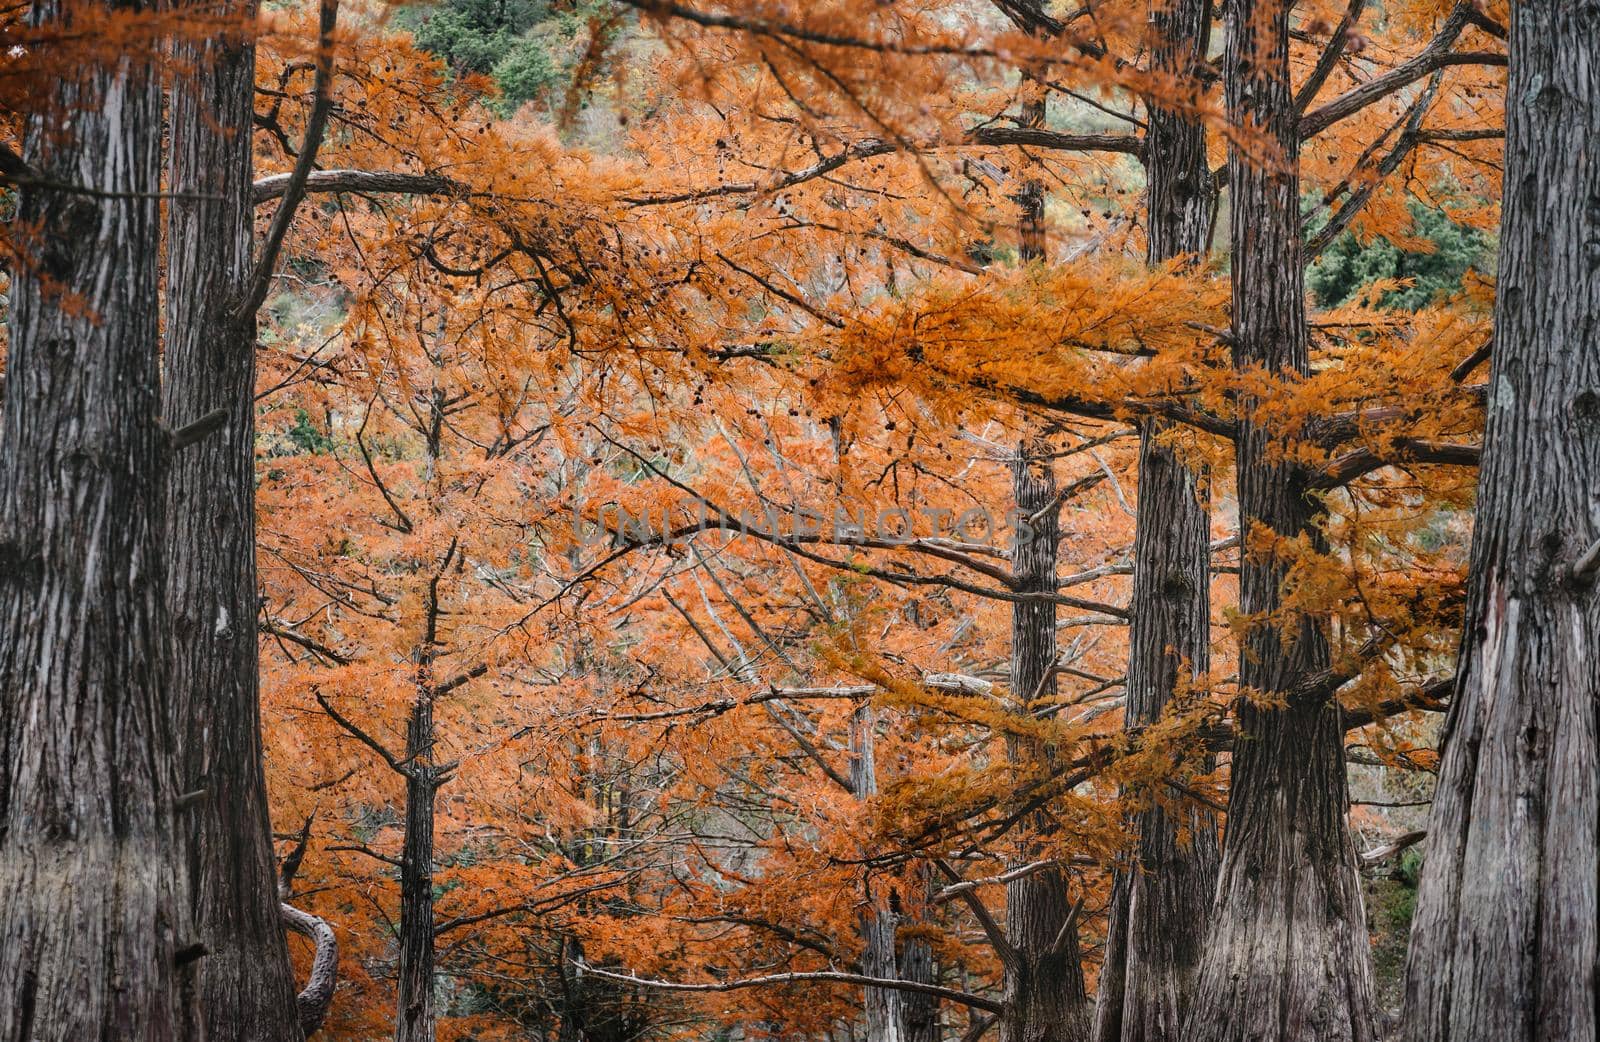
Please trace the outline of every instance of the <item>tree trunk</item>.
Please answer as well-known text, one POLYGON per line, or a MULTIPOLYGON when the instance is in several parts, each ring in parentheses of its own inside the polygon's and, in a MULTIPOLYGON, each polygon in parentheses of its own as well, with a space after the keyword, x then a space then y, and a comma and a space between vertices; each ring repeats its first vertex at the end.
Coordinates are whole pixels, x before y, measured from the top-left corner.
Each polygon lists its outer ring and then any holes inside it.
MULTIPOLYGON (((1019 209, 1019 258, 1025 263, 1045 259, 1049 250, 1045 224, 1046 195, 1043 180, 1029 177, 1023 183, 1016 197, 1019 209)), ((1025 129, 1042 129, 1046 126, 1047 98, 1044 87, 1033 77, 1025 73, 1019 88, 1022 98, 1018 118, 1018 126, 1025 129)))
MULTIPOLYGON (((1081 963, 1075 909, 1069 899, 1066 874, 1051 868, 1006 883, 1006 935, 1010 950, 1005 955, 1004 1010, 1000 1025, 1001 1042, 1082 1042, 1088 1038, 1090 1013, 1081 963)), ((1019 524, 1012 548, 1012 564, 1020 592, 1055 592, 1057 547, 1059 538, 1057 488, 1049 455, 1024 445, 1015 467, 1016 506, 1027 523, 1019 524)), ((1019 712, 1056 695, 1055 672, 1057 651, 1054 602, 1028 599, 1013 604, 1010 685, 1019 712)), ((1037 742, 1013 736, 1007 742, 1010 761, 1031 770, 1052 769, 1055 754, 1037 742)), ((1048 827, 1042 815, 1029 824, 1036 830, 1048 827)))
MULTIPOLYGON (((1120 873, 1114 882, 1105 956, 1098 986, 1095 1042, 1166 1042, 1180 1038, 1182 1018, 1193 988, 1215 888, 1218 859, 1215 815, 1195 806, 1182 812, 1189 842, 1181 846, 1173 816, 1159 806, 1141 810, 1134 820, 1138 857, 1133 871, 1120 873)), ((1209 667, 1209 526, 1204 494, 1196 475, 1162 442, 1163 423, 1151 419, 1142 423, 1125 726, 1131 730, 1157 721, 1169 705, 1182 676, 1201 677, 1209 667)), ((1153 264, 1207 253, 1218 191, 1208 170, 1205 126, 1188 115, 1151 105, 1146 138, 1148 260, 1153 264)), ((1153 70, 1188 76, 1206 56, 1211 13, 1209 0, 1179 0, 1151 7, 1153 70)))
MULTIPOLYGON (((1326 636, 1315 619, 1281 620, 1282 586, 1288 562, 1274 553, 1246 550, 1241 569, 1241 608, 1254 619, 1240 654, 1240 684, 1253 695, 1237 705, 1240 739, 1234 746, 1226 840, 1212 923, 1183 1037, 1194 1042, 1340 1042, 1373 1040, 1373 1001, 1368 946, 1355 853, 1346 822, 1347 798, 1340 709, 1334 697, 1296 695, 1298 685, 1330 664, 1326 636)), ((1296 379, 1309 372, 1299 211, 1297 114, 1290 88, 1288 64, 1289 5, 1281 0, 1238 0, 1227 7, 1226 90, 1230 120, 1279 146, 1272 164, 1259 164, 1232 143, 1230 154, 1234 364, 1296 379)), ((1241 534, 1249 546, 1258 535, 1307 536, 1318 544, 1318 507, 1299 468, 1281 458, 1281 436, 1251 420, 1255 402, 1242 399, 1236 459, 1241 534)))
MULTIPOLYGON (((195 1036, 193 935, 189 934, 182 847, 175 824, 176 753, 160 648, 165 630, 163 470, 169 449, 159 423, 158 298, 161 95, 158 75, 143 55, 133 53, 73 70, 43 89, 23 130, 25 158, 40 182, 23 187, 16 222, 45 231, 26 264, 11 265, 9 366, 0 471, 0 1041, 63 1042, 185 1039, 195 1036)), ((68 20, 63 8, 40 2, 31 15, 37 25, 68 20)))
MULTIPOLYGON (((937 996, 903 991, 900 996, 902 1020, 902 1035, 905 1042, 940 1042, 940 1005, 937 996)), ((909 981, 927 984, 936 984, 936 966, 932 947, 927 937, 920 935, 905 936, 902 930, 899 978, 909 981)), ((914 908, 901 912, 901 922, 909 921, 916 925, 925 925, 928 913, 932 906, 933 880, 926 864, 917 868, 920 890, 914 908)))
MULTIPOLYGON (((1106 958, 1100 978, 1096 1030, 1096 1042, 1152 1042, 1181 1039, 1182 1017, 1193 990, 1216 884, 1218 857, 1215 814, 1194 805, 1176 812, 1154 805, 1136 814, 1137 862, 1130 872, 1120 873, 1114 885, 1106 958), (1189 834, 1187 842, 1179 843, 1179 825, 1189 834)), ((1200 675, 1208 666, 1208 603, 1209 561, 1207 519, 1192 472, 1146 429, 1142 434, 1131 641, 1126 718, 1131 728, 1157 721, 1170 702, 1181 674, 1200 675)))
POLYGON ((1468 608, 1408 963, 1404 1038, 1427 1041, 1564 1042, 1596 1039, 1600 855, 1600 765, 1594 708, 1600 700, 1600 602, 1594 583, 1600 473, 1600 13, 1593 6, 1530 0, 1512 6, 1503 215, 1490 394, 1472 552, 1468 608))
POLYGON ((401 871, 401 896, 397 999, 396 1042, 434 1042, 436 1017, 434 1001, 434 938, 433 887, 435 803, 441 779, 433 759, 434 732, 432 691, 424 687, 414 704, 408 728, 405 823, 401 871))
MULTIPOLYGON (((886 888, 887 880, 875 880, 869 875, 866 881, 866 891, 859 916, 863 945, 862 974, 879 979, 898 979, 896 948, 897 916, 886 888)), ((878 794, 875 758, 875 714, 870 703, 864 701, 853 713, 850 723, 849 779, 853 796, 864 801, 878 794)), ((865 987, 863 997, 866 1042, 903 1042, 902 992, 887 988, 865 987)))
POLYGON ((257 594, 254 529, 254 315, 236 316, 252 270, 252 131, 254 88, 253 3, 236 3, 224 13, 241 24, 177 44, 179 74, 172 89, 170 184, 177 196, 169 204, 164 416, 181 425, 225 409, 223 427, 178 454, 169 473, 168 654, 173 710, 183 752, 182 788, 202 792, 191 814, 190 882, 199 936, 210 952, 203 964, 201 992, 209 1037, 242 1042, 298 1042, 302 1037, 278 897, 262 758, 258 689, 257 594))

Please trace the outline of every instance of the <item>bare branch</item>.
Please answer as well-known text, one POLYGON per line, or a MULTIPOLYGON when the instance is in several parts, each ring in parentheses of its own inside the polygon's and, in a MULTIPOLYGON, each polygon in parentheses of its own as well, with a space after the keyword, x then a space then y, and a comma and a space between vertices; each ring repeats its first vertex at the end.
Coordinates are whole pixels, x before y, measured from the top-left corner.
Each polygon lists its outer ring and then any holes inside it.
POLYGON ((978 922, 990 944, 1002 961, 1009 966, 1020 965, 1021 955, 977 893, 976 885, 964 886, 958 873, 942 859, 936 859, 934 863, 946 876, 957 882, 949 890, 966 905, 978 922))
MULTIPOLYGON (((417 174, 402 172, 347 169, 312 171, 303 182, 302 191, 308 195, 346 192, 364 194, 456 195, 469 193, 469 187, 463 183, 439 174, 417 174)), ((285 173, 258 178, 252 186, 252 200, 257 205, 284 197, 293 185, 294 173, 285 173)))
POLYGON ((1349 0, 1348 6, 1340 21, 1333 31, 1329 43, 1320 57, 1317 65, 1303 84, 1295 99, 1296 111, 1303 113, 1312 102, 1345 52, 1350 32, 1358 20, 1366 0, 1349 0))
POLYGON ((326 713, 347 732, 377 753, 393 771, 409 777, 412 769, 404 763, 377 740, 336 710, 321 693, 317 692, 315 696, 316 700, 326 713))
POLYGON ((170 448, 175 451, 195 444, 211 434, 222 429, 229 417, 229 410, 224 407, 213 411, 188 424, 170 431, 168 438, 170 448))
POLYGON ((849 984, 930 995, 997 1015, 1004 1009, 999 1001, 949 988, 919 982, 875 977, 836 971, 795 972, 699 984, 682 983, 648 979, 599 969, 579 960, 573 960, 573 966, 581 972, 620 982, 659 990, 693 992, 728 992, 750 988, 812 982, 849 984))
POLYGON ((339 0, 321 0, 318 49, 313 84, 313 102, 299 156, 281 194, 281 200, 269 226, 260 255, 234 316, 241 321, 255 314, 265 299, 275 270, 278 256, 315 164, 316 156, 323 138, 332 106, 332 86, 334 51, 333 35, 336 26, 339 0))
POLYGON ((1331 461, 1322 471, 1311 478, 1308 487, 1321 490, 1338 488, 1379 469, 1409 463, 1466 466, 1478 466, 1481 456, 1481 447, 1476 445, 1432 441, 1409 438, 1396 438, 1393 444, 1393 453, 1383 453, 1367 447, 1355 449, 1331 461))
POLYGON ((305 987, 295 996, 301 1031, 308 1040, 321 1027, 330 1008, 337 981, 338 947, 335 933, 326 920, 281 902, 279 912, 286 927, 311 939, 315 947, 315 954, 305 987))
POLYGON ((1428 830, 1420 829, 1407 832, 1387 843, 1360 854, 1363 864, 1369 866, 1379 863, 1412 846, 1426 838, 1428 830))
POLYGON ((1300 122, 1300 137, 1307 139, 1430 73, 1452 65, 1506 65, 1506 54, 1498 52, 1453 52, 1450 48, 1470 21, 1471 3, 1458 3, 1431 42, 1420 52, 1404 63, 1350 90, 1303 117, 1300 122))

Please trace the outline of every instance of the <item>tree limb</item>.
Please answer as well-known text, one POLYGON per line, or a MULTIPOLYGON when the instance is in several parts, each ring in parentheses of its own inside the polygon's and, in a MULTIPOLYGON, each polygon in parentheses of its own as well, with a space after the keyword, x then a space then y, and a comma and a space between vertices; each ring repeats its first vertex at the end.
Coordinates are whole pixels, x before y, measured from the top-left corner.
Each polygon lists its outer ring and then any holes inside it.
MULTIPOLYGON (((345 192, 367 194, 454 195, 467 193, 470 189, 465 184, 442 175, 348 169, 311 171, 300 186, 304 194, 321 194, 345 192)), ((252 187, 252 201, 258 205, 285 196, 293 186, 295 176, 293 172, 266 176, 256 180, 252 187)))
POLYGON ((347 732, 379 755, 391 769, 398 773, 409 777, 412 772, 412 768, 395 756, 381 743, 336 710, 321 693, 317 691, 315 699, 328 715, 347 732))
POLYGON ((1430 73, 1452 65, 1506 65, 1506 54, 1497 52, 1454 52, 1449 49, 1470 21, 1471 3, 1458 3, 1433 39, 1421 52, 1389 71, 1358 86, 1302 117, 1299 129, 1301 140, 1307 139, 1430 73))
POLYGON ((1358 448, 1333 460, 1308 482, 1311 489, 1328 490, 1341 487, 1378 469, 1412 463, 1465 466, 1477 466, 1481 458, 1481 447, 1477 445, 1432 441, 1409 438, 1396 438, 1393 453, 1382 453, 1367 447, 1358 448))
POLYGON ((1000 1002, 985 997, 935 985, 903 980, 873 977, 836 971, 793 972, 709 983, 694 984, 656 980, 598 969, 580 960, 573 960, 574 967, 581 972, 620 982, 658 990, 692 992, 727 992, 749 988, 811 982, 840 983, 926 994, 999 1015, 1004 1008, 1000 1002))
POLYGON ((332 107, 332 87, 334 48, 333 34, 336 26, 339 0, 321 0, 319 23, 319 40, 313 84, 313 102, 299 156, 283 187, 281 200, 269 226, 261 252, 235 313, 235 321, 242 321, 255 314, 265 300, 282 246, 296 211, 305 193, 332 107))

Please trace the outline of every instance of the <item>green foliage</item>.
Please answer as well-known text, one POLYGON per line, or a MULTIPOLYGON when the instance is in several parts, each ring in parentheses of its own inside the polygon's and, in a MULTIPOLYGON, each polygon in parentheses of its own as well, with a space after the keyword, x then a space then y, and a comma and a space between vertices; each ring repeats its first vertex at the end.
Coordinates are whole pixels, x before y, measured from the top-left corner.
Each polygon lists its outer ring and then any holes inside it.
POLYGON ((307 411, 302 408, 296 410, 295 422, 286 433, 288 438, 304 453, 319 454, 330 452, 333 447, 333 439, 314 423, 307 411))
POLYGON ((1410 902, 1405 913, 1405 920, 1408 925, 1414 908, 1415 896, 1420 880, 1423 862, 1423 854, 1421 848, 1413 847, 1402 853, 1397 871, 1398 878, 1404 883, 1410 896, 1410 902))
POLYGON ((541 38, 534 36, 519 41, 494 66, 493 75, 502 92, 504 107, 512 111, 527 102, 542 97, 552 88, 564 80, 565 74, 541 38))
POLYGON ((1432 252, 1403 251, 1381 236, 1364 246, 1348 231, 1331 244, 1307 271, 1307 286, 1320 306, 1329 307, 1346 303, 1378 279, 1414 279, 1413 285, 1385 293, 1381 300, 1383 306, 1412 311, 1431 303, 1437 296, 1460 290, 1464 274, 1472 267, 1480 266, 1488 254, 1490 242, 1481 232, 1455 223, 1442 211, 1413 200, 1410 207, 1413 221, 1411 235, 1431 241, 1437 248, 1432 252))
POLYGON ((507 57, 525 33, 550 15, 548 3, 543 0, 444 0, 437 4, 404 10, 397 20, 404 27, 412 30, 418 46, 437 56, 458 73, 490 74, 498 63, 507 57))
POLYGON ((412 31, 418 46, 442 59, 458 75, 474 74, 491 76, 501 92, 500 109, 508 114, 528 102, 546 98, 563 88, 571 72, 586 20, 598 11, 595 1, 555 5, 549 0, 441 0, 428 6, 406 9, 396 21, 412 31))
POLYGON ((1372 941, 1372 962, 1381 1005, 1392 1008, 1399 1005, 1403 983, 1405 958, 1412 920, 1414 916, 1423 855, 1419 848, 1414 847, 1404 851, 1389 871, 1365 880, 1366 898, 1372 941))

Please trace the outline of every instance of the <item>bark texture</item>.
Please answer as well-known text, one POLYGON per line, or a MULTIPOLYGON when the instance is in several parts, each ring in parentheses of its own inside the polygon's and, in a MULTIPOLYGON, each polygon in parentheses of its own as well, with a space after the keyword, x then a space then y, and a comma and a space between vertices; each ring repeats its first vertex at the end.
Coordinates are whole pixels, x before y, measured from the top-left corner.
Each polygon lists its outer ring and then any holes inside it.
MULTIPOLYGON (((1004 1009, 1000 1023, 1000 1042, 1082 1042, 1089 1037, 1090 1009, 1081 963, 1075 907, 1069 898, 1067 875, 1054 867, 1010 881, 1006 886, 1006 949, 1001 952, 1004 965, 1004 1009)), ((1059 537, 1057 488, 1048 453, 1033 453, 1025 446, 1015 466, 1015 495, 1018 512, 1030 521, 1020 526, 1012 547, 1012 563, 1020 592, 1049 592, 1055 590, 1057 551, 1059 537)), ((1016 602, 1013 607, 1010 687, 1021 710, 1056 694, 1055 673, 1057 651, 1054 603, 1043 599, 1016 602)), ((1011 761, 1027 769, 1051 769, 1055 760, 1053 753, 1036 742, 1012 736, 1007 743, 1011 761)), ((1042 819, 1032 826, 1045 827, 1042 819)))
POLYGON ((1595 711, 1600 702, 1600 611, 1590 550, 1600 532, 1600 6, 1531 0, 1512 7, 1504 202, 1487 424, 1472 552, 1468 608, 1408 963, 1404 1037, 1422 1042, 1591 1042, 1596 1038, 1600 855, 1600 764, 1595 711))
MULTIPOLYGON (((401 899, 397 977, 396 1042, 434 1042, 436 1030, 435 979, 434 855, 437 795, 453 767, 438 760, 434 709, 441 690, 435 679, 435 666, 441 650, 440 582, 457 558, 458 545, 453 539, 427 584, 423 598, 423 634, 412 655, 416 664, 416 692, 407 726, 407 738, 403 759, 384 753, 392 769, 403 776, 406 784, 405 815, 401 869, 401 899)), ((426 479, 432 481, 436 473, 444 415, 444 393, 434 386, 425 438, 426 479)))
POLYGON ((303 1038, 278 898, 263 766, 259 713, 254 488, 255 316, 237 314, 252 272, 252 148, 255 48, 249 36, 255 5, 245 2, 206 12, 237 20, 235 29, 179 42, 171 108, 170 201, 164 416, 180 426, 223 410, 222 427, 176 455, 168 479, 168 659, 175 724, 182 743, 182 789, 201 793, 187 814, 191 837, 189 872, 196 923, 209 954, 202 967, 201 997, 210 1038, 243 1042, 299 1042, 303 1038))
MULTIPOLYGON (((1137 858, 1131 871, 1119 874, 1114 886, 1105 962, 1100 977, 1096 1026, 1096 1042, 1151 1042, 1181 1039, 1182 1016, 1191 997, 1205 939, 1219 862, 1215 814, 1194 804, 1176 810, 1156 805, 1136 815, 1137 858), (1188 834, 1187 842, 1179 842, 1180 827, 1188 834)), ((1147 430, 1142 433, 1130 659, 1126 718, 1131 728, 1158 720, 1170 703, 1181 676, 1203 673, 1207 666, 1209 556, 1207 515, 1198 497, 1195 475, 1147 430)))
POLYGON ((434 761, 433 693, 425 685, 414 704, 408 728, 406 780, 406 803, 401 872, 401 897, 397 997, 396 1042, 433 1042, 435 1035, 434 968, 435 964, 433 894, 435 804, 442 776, 434 761))
POLYGON ((337 940, 333 930, 326 920, 302 911, 285 902, 279 906, 284 926, 304 936, 313 944, 315 953, 305 986, 295 997, 298 1026, 303 1036, 310 1037, 320 1028, 330 1010, 334 991, 337 985, 338 951, 337 940))
MULTIPOLYGON (((873 978, 935 984, 933 952, 925 937, 900 938, 902 924, 919 922, 932 881, 923 867, 916 875, 922 892, 908 902, 892 877, 869 878, 860 913, 860 929, 863 942, 861 974, 873 978)), ((938 1042, 938 997, 892 988, 865 987, 863 996, 864 1016, 867 1042, 938 1042)), ((849 780, 852 794, 863 801, 879 794, 875 758, 876 712, 870 704, 861 704, 851 718, 849 780)))
MULTIPOLYGON (((941 1035, 939 998, 928 994, 903 992, 901 996, 903 1033, 904 1042, 939 1042, 941 1035)), ((908 981, 930 985, 936 983, 937 970, 933 949, 926 936, 902 936, 900 943, 900 978, 908 981)), ((917 926, 925 923, 931 903, 933 880, 925 865, 918 869, 922 890, 914 909, 902 915, 902 921, 909 920, 917 926)))
MULTIPOLYGON (((1109 913, 1106 954, 1098 983, 1095 1042, 1163 1042, 1180 1038, 1181 1020, 1191 994, 1209 919, 1219 858, 1215 815, 1197 806, 1183 811, 1181 821, 1158 805, 1136 815, 1137 858, 1132 871, 1118 874, 1109 913), (1178 842, 1180 825, 1191 835, 1188 844, 1178 842)), ((1130 730, 1160 719, 1181 681, 1205 674, 1209 661, 1209 527, 1204 495, 1196 475, 1162 442, 1162 422, 1149 419, 1142 424, 1125 722, 1130 730)), ((1207 252, 1218 192, 1207 165, 1205 126, 1184 114, 1151 105, 1146 140, 1148 259, 1153 264, 1207 252)), ((1153 70, 1188 75, 1206 57, 1211 11, 1209 0, 1178 0, 1151 7, 1153 70)))
MULTIPOLYGON (((892 903, 887 881, 869 876, 859 915, 863 949, 861 972, 866 976, 882 979, 898 979, 896 948, 897 915, 892 903)), ((853 795, 859 800, 868 800, 878 794, 875 755, 875 733, 876 715, 870 702, 857 707, 851 719, 850 730, 849 779, 853 795)), ((903 1027, 902 992, 887 988, 865 987, 863 997, 864 1016, 867 1042, 904 1042, 903 1027)))
MULTIPOLYGON (((162 474, 168 448, 159 420, 158 295, 161 92, 152 64, 131 53, 115 63, 83 67, 45 91, 23 129, 25 159, 46 185, 22 189, 17 220, 43 230, 30 264, 12 266, 9 357, 0 470, 0 1041, 65 1042, 193 1038, 193 937, 187 931, 187 895, 175 822, 176 759, 161 651, 165 619, 162 474)), ((62 7, 41 2, 31 16, 46 25, 70 17, 62 7)))
MULTIPOLYGON (((1183 1037, 1191 1042, 1367 1042, 1375 1037, 1370 963, 1355 851, 1346 824, 1347 796, 1340 712, 1336 699, 1295 694, 1302 681, 1329 666, 1327 638, 1314 619, 1252 624, 1241 650, 1240 681, 1247 690, 1278 705, 1243 698, 1237 708, 1241 738, 1234 746, 1226 838, 1212 923, 1183 1037)), ((1224 63, 1229 121, 1277 146, 1274 163, 1262 163, 1229 146, 1234 364, 1295 379, 1308 373, 1298 186, 1298 119, 1288 76, 1289 5, 1276 0, 1240 0, 1228 3, 1224 63)), ((1317 537, 1318 508, 1301 469, 1283 460, 1272 431, 1249 420, 1255 402, 1242 400, 1236 459, 1241 531, 1252 544, 1257 534, 1317 537)), ((1286 562, 1271 552, 1251 550, 1244 554, 1240 580, 1242 610, 1255 618, 1279 616, 1286 562)))

